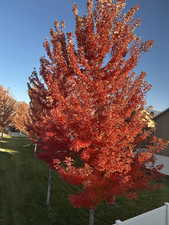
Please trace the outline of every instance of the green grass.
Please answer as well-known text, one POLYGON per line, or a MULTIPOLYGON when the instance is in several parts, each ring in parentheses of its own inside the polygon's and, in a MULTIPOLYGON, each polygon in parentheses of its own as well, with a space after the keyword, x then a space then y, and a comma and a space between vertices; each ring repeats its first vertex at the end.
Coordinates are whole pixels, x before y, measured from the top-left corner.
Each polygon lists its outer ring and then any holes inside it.
MULTIPOLYGON (((53 171, 53 180, 51 206, 48 210, 45 205, 47 188, 47 183, 48 169, 45 163, 35 158, 33 154, 33 146, 26 138, 22 137, 13 138, 5 137, 0 143, 0 224, 5 225, 88 225, 88 211, 85 209, 74 209, 67 199, 68 194, 73 192, 77 189, 67 184, 58 178, 57 174, 53 171)), ((112 206, 105 204, 100 205, 97 209, 95 217, 95 225, 111 225, 115 219, 119 219, 124 220, 161 206, 165 202, 169 201, 169 178, 167 176, 161 180, 166 185, 159 190, 152 192, 143 192, 137 200, 128 200, 123 198, 119 198, 116 206, 112 206)))

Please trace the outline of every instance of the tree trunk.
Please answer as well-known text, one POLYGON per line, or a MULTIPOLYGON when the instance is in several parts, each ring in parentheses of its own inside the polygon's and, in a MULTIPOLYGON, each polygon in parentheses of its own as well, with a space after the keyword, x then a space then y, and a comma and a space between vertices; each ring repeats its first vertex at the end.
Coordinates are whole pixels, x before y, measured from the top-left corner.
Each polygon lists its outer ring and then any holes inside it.
POLYGON ((37 148, 37 144, 35 144, 34 147, 34 157, 36 154, 37 148))
POLYGON ((46 204, 48 208, 50 205, 51 190, 52 178, 52 171, 49 167, 48 172, 48 186, 47 195, 46 204))
POLYGON ((94 225, 94 214, 95 210, 94 209, 90 209, 89 212, 89 225, 94 225))
POLYGON ((2 129, 1 134, 0 140, 1 139, 2 140, 3 139, 3 135, 4 131, 2 129))

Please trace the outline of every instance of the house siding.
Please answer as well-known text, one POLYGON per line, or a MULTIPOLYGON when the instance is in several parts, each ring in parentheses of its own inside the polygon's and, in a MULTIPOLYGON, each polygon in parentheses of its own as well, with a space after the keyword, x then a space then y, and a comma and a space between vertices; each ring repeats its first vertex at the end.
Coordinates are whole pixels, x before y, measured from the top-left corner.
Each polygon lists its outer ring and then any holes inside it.
MULTIPOLYGON (((155 135, 160 138, 162 138, 168 140, 169 140, 169 108, 167 109, 166 110, 155 117, 154 120, 156 124, 156 126, 155 135)), ((159 154, 167 156, 169 156, 169 144, 168 146, 165 150, 160 152, 159 154)))

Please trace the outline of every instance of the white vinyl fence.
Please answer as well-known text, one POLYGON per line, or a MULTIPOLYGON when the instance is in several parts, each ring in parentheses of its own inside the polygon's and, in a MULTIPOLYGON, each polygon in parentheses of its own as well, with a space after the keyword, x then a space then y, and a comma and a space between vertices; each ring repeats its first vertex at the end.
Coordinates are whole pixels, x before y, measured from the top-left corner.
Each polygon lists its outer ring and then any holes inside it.
POLYGON ((169 203, 165 203, 164 206, 160 207, 145 213, 132 218, 124 221, 116 220, 114 225, 169 225, 169 203))

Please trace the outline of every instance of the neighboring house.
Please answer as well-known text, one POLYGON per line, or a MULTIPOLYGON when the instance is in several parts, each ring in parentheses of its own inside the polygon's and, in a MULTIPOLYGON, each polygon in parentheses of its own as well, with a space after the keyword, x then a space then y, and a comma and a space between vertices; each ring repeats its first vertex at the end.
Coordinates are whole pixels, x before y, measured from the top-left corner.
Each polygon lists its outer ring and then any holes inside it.
POLYGON ((16 130, 15 126, 7 126, 9 127, 5 129, 6 133, 11 136, 16 137, 25 137, 26 135, 17 129, 16 130))
MULTIPOLYGON (((160 138, 162 138, 166 140, 169 140, 169 108, 167 108, 167 109, 160 113, 156 116, 153 118, 156 124, 156 126, 155 135, 160 138)), ((162 151, 159 153, 160 155, 169 156, 169 144, 168 147, 163 151, 162 151)))

